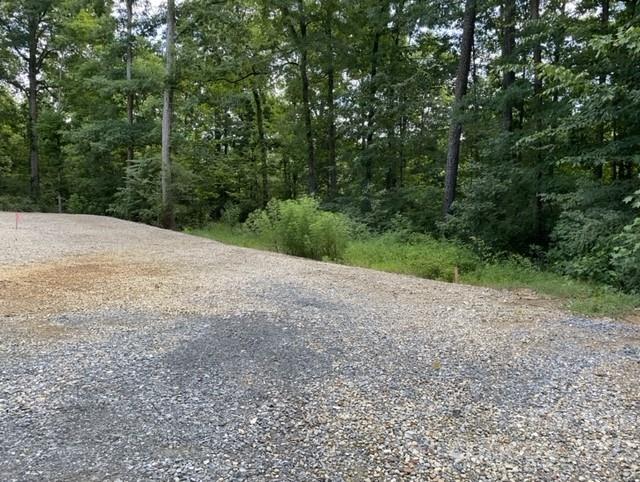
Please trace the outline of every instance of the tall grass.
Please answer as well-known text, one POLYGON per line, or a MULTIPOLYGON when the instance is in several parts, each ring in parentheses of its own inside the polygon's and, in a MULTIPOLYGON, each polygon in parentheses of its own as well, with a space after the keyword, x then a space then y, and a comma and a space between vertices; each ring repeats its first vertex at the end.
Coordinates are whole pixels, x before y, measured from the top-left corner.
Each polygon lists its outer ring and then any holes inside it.
POLYGON ((347 247, 344 259, 346 264, 391 272, 408 274, 431 279, 447 281, 454 281, 456 275, 476 269, 479 264, 479 259, 468 249, 450 242, 440 241, 424 235, 412 235, 407 237, 393 233, 385 234, 351 242, 347 247))

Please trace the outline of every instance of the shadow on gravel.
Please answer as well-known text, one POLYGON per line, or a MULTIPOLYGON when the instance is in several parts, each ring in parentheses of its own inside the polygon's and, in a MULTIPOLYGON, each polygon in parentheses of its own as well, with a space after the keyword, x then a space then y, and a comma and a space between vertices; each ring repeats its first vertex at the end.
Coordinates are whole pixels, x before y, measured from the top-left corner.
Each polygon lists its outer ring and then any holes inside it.
POLYGON ((258 312, 250 314, 230 317, 219 317, 184 321, 192 324, 196 329, 192 337, 166 356, 164 361, 181 384, 198 383, 203 374, 231 381, 236 380, 247 382, 249 386, 262 386, 268 383, 299 385, 308 380, 313 380, 327 376, 331 368, 331 356, 327 352, 314 350, 304 342, 307 338, 301 329, 288 322, 281 322, 271 314, 258 312))

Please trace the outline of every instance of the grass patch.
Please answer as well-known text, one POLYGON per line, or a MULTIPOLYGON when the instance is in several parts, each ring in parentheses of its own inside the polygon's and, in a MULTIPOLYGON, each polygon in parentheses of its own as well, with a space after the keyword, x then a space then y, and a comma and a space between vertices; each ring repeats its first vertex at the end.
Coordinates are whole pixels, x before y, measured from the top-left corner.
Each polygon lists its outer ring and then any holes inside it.
MULTIPOLYGON (((350 265, 444 281, 453 281, 457 267, 460 283, 504 289, 528 289, 560 300, 571 311, 584 315, 621 317, 632 312, 640 307, 640 296, 622 293, 606 286, 576 280, 548 271, 541 270, 525 260, 517 259, 485 263, 468 248, 449 241, 437 240, 425 235, 412 235, 389 233, 348 242, 341 262, 350 265)), ((276 251, 273 240, 239 226, 233 227, 220 223, 215 223, 203 229, 190 229, 188 233, 209 238, 225 243, 251 248, 276 251)))
POLYGON ((446 281, 454 281, 454 272, 457 267, 459 272, 469 271, 475 268, 479 262, 474 254, 468 249, 449 242, 445 242, 421 235, 413 235, 405 239, 392 234, 386 234, 357 241, 353 241, 348 244, 344 258, 345 264, 375 269, 383 271, 412 275, 425 278, 446 281))
POLYGON ((259 236, 244 229, 240 225, 236 226, 231 226, 221 223, 214 223, 204 228, 190 228, 185 231, 186 233, 215 240, 227 244, 250 248, 265 250, 271 250, 270 241, 259 236))
POLYGON ((624 293, 605 286, 573 279, 551 272, 507 260, 501 263, 492 263, 480 265, 477 269, 461 276, 461 281, 470 284, 510 290, 523 288, 530 289, 538 293, 562 300, 568 309, 577 313, 596 316, 622 316, 640 307, 640 296, 624 293))

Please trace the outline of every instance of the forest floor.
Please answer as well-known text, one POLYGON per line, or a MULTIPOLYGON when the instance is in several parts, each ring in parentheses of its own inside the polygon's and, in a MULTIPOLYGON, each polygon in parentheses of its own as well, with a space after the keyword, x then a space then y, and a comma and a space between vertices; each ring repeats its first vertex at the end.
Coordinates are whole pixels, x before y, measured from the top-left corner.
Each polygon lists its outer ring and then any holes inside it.
POLYGON ((579 318, 528 295, 426 280, 224 245, 210 240, 104 217, 25 213, 17 230, 13 213, 0 214, 0 480, 151 480, 460 480, 639 480, 640 472, 640 324, 579 318))

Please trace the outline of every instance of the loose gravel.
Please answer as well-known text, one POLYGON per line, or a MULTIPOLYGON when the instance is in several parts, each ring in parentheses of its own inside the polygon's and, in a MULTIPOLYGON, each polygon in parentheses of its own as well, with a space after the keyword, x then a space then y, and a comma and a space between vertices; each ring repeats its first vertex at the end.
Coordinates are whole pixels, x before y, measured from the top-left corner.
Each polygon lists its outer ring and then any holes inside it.
POLYGON ((0 213, 0 480, 288 480, 292 481, 429 480, 640 480, 640 325, 575 317, 508 292, 430 281, 238 248, 182 234, 103 217, 25 213, 17 231, 12 213, 0 213))

